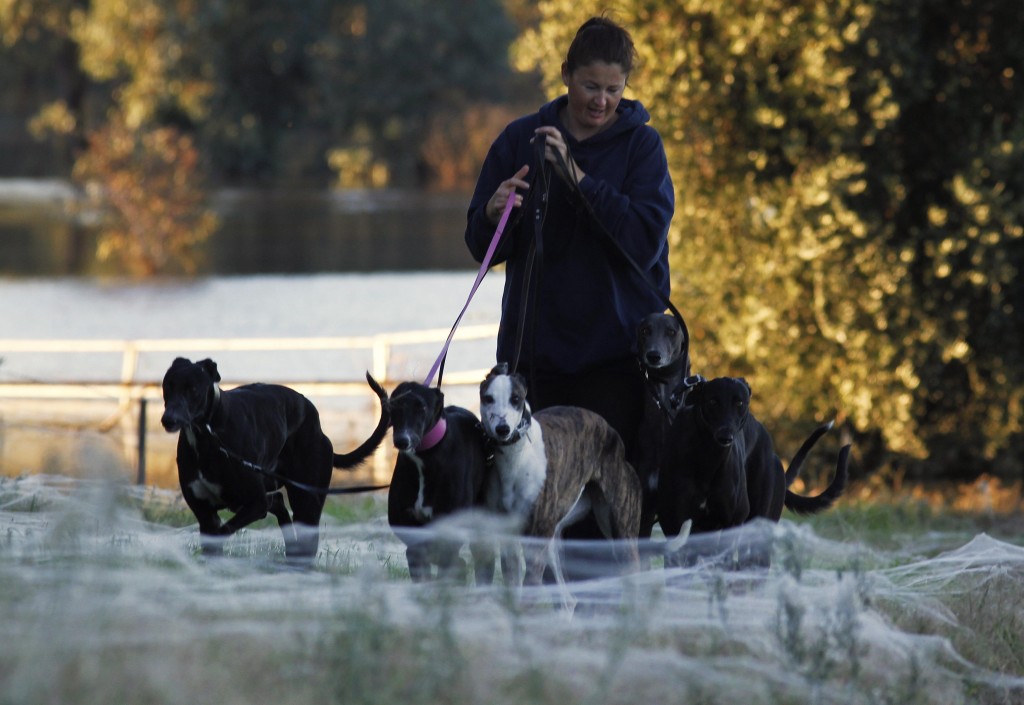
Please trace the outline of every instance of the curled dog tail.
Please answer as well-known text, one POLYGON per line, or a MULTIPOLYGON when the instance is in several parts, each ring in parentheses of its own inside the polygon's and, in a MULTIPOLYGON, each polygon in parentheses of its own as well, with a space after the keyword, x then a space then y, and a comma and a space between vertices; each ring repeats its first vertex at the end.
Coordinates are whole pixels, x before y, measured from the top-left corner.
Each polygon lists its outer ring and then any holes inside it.
POLYGON ((795 481, 799 474, 799 470, 805 459, 819 438, 833 428, 834 421, 829 421, 828 423, 820 425, 812 433, 804 442, 798 450, 791 461, 785 473, 786 485, 788 487, 795 481))
POLYGON ((639 553, 642 558, 646 559, 658 556, 670 556, 678 552, 684 547, 691 533, 692 520, 688 519, 682 525, 677 535, 673 536, 666 536, 665 540, 641 540, 639 543, 639 553))
POLYGON ((837 464, 836 474, 830 485, 819 495, 812 497, 807 497, 796 494, 787 489, 785 497, 785 507, 798 514, 813 514, 829 508, 844 492, 848 479, 848 459, 851 447, 849 443, 841 448, 837 464))
POLYGON ((369 458, 377 449, 385 438, 390 424, 390 415, 388 409, 388 395, 378 382, 367 371, 366 378, 368 383, 375 393, 380 401, 381 413, 377 426, 369 437, 358 447, 349 453, 333 455, 333 468, 349 470, 354 468, 369 458))

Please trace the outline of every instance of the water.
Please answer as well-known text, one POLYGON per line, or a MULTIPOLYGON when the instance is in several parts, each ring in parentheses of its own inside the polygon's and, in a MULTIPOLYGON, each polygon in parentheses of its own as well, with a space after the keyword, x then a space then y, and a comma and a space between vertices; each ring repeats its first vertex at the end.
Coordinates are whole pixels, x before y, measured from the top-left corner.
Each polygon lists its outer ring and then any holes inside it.
MULTIPOLYGON (((218 192, 211 201, 221 223, 216 233, 198 248, 198 275, 303 274, 330 272, 447 271, 475 268, 463 241, 468 195, 397 191, 371 191, 249 190, 237 189, 218 192)), ((75 195, 68 185, 58 181, 0 180, 0 275, 37 276, 110 274, 112 265, 95 259, 96 234, 83 227, 76 227, 67 207, 75 195)))

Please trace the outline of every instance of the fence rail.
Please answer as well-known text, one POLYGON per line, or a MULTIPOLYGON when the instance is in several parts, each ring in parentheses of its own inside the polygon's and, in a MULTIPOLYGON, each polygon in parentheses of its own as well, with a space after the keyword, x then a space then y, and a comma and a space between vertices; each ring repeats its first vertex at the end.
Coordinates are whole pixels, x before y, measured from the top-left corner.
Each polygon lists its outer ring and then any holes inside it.
MULTIPOLYGON (((0 362, 0 400, 69 401, 117 401, 117 411, 106 425, 112 427, 119 422, 125 427, 125 451, 136 454, 139 482, 145 481, 146 402, 160 398, 161 379, 139 373, 140 356, 153 353, 194 354, 215 357, 218 353, 279 352, 283 353, 356 352, 369 355, 369 371, 381 385, 393 382, 389 373, 396 348, 436 343, 438 352, 450 333, 450 329, 426 329, 359 336, 326 337, 250 338, 68 339, 0 339, 0 360, 6 356, 30 354, 64 355, 107 354, 120 356, 119 374, 106 379, 80 380, 53 377, 45 379, 10 379, 0 362), (138 415, 129 414, 133 407, 138 407, 138 415)), ((321 374, 318 379, 302 378, 275 380, 308 396, 327 397, 373 396, 362 376, 332 378, 321 374)), ((446 386, 476 385, 486 376, 487 368, 446 370, 443 381, 446 386)), ((497 334, 497 324, 460 325, 454 341, 493 340, 497 334)), ((424 362, 424 369, 434 361, 432 357, 424 362)), ((224 383, 225 390, 237 385, 224 383)), ((262 378, 247 381, 268 381, 262 378)))

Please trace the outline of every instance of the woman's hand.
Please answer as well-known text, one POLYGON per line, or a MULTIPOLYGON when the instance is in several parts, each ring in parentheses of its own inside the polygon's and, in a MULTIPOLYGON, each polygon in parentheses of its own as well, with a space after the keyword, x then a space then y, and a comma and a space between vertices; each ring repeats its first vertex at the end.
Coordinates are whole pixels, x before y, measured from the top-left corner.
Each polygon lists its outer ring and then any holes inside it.
POLYGON ((529 171, 529 165, 524 165, 510 178, 502 182, 487 204, 485 211, 487 218, 494 224, 498 223, 509 199, 514 198, 514 207, 521 207, 523 199, 523 195, 515 192, 517 188, 527 190, 530 184, 523 179, 529 171))
POLYGON ((571 184, 577 184, 585 175, 570 155, 562 133, 555 126, 543 126, 536 129, 534 139, 542 138, 546 140, 545 159, 553 164, 555 171, 562 179, 571 184))

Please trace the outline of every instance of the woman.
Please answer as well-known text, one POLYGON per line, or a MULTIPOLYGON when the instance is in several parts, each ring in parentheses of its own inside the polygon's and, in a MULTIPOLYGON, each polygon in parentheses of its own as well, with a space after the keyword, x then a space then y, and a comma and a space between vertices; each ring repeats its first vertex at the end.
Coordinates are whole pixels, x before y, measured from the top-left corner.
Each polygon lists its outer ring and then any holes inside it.
POLYGON ((508 125, 492 145, 484 163, 468 212, 466 242, 475 259, 482 261, 509 197, 521 208, 531 180, 548 185, 546 205, 540 204, 543 226, 536 259, 531 262, 536 199, 530 197, 528 210, 506 231, 493 262, 506 262, 506 279, 497 349, 497 360, 517 365, 530 382, 530 401, 534 410, 560 404, 581 406, 601 414, 621 434, 629 458, 634 456, 645 385, 634 354, 635 329, 643 315, 664 310, 670 287, 667 233, 674 210, 674 194, 661 137, 647 123, 650 115, 638 101, 622 98, 636 55, 629 33, 607 18, 596 17, 580 26, 560 71, 567 93, 508 125), (544 166, 556 176, 546 180, 536 171, 534 141, 545 140, 544 166), (607 239, 609 233, 646 273, 645 282, 607 239), (526 286, 537 287, 532 298, 526 286))

